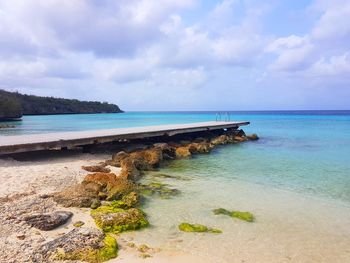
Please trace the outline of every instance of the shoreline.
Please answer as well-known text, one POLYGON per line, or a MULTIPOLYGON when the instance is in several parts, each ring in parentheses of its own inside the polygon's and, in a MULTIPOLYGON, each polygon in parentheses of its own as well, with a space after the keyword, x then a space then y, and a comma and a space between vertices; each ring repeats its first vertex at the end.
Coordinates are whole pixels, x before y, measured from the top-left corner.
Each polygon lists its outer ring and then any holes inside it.
MULTIPOLYGON (((210 144, 203 137, 199 142, 183 141, 179 143, 175 143, 171 146, 166 143, 160 143, 152 142, 154 146, 140 146, 140 139, 133 144, 127 143, 121 147, 130 153, 118 152, 109 162, 106 155, 77 155, 77 160, 71 157, 67 159, 63 156, 61 160, 52 161, 49 156, 47 161, 31 162, 26 163, 18 161, 0 160, 0 164, 4 169, 3 187, 0 192, 0 206, 2 217, 1 224, 5 226, 2 230, 2 243, 9 245, 0 257, 5 261, 16 255, 12 262, 19 260, 25 262, 30 261, 34 253, 52 238, 51 234, 56 232, 47 233, 28 226, 23 220, 23 214, 47 214, 57 210, 74 211, 74 220, 87 217, 81 215, 75 208, 69 208, 70 205, 60 204, 60 199, 55 198, 55 192, 59 195, 71 186, 78 186, 89 177, 96 178, 113 175, 128 180, 137 181, 143 170, 150 170, 157 169, 164 158, 170 160, 177 158, 187 158, 194 153, 207 153, 215 145, 238 141, 246 141, 250 139, 257 139, 257 136, 245 137, 244 132, 238 131, 231 133, 206 133, 209 137, 210 144), (89 169, 90 173, 82 169, 87 165, 93 169, 109 169, 106 175, 89 169), (22 255, 18 252, 24 247, 28 254, 22 255), (17 176, 25 178, 21 182, 15 181, 17 176), (18 229, 17 224, 21 224, 22 230, 18 229), (11 171, 16 175, 10 176, 11 171), (135 166, 135 162, 142 161, 135 166), (49 168, 49 172, 42 172, 49 168), (42 237, 37 239, 35 235, 42 237), (120 158, 120 154, 125 157, 120 158), (67 175, 62 177, 62 173, 67 175), (24 193, 23 188, 27 189, 24 193)), ((56 229, 65 229, 63 238, 71 228, 65 224, 56 229)), ((181 139, 188 139, 188 135, 176 138, 180 142, 181 139)), ((146 251, 138 256, 149 257, 146 251)), ((195 133, 194 136, 205 135, 202 133, 195 133)), ((26 154, 18 155, 24 157, 22 161, 26 159, 26 154)), ((97 206, 105 205, 102 200, 97 206)), ((90 220, 87 226, 91 226, 92 218, 90 220)), ((45 255, 41 255, 45 258, 42 262, 48 259, 45 255)), ((89 208, 81 208, 85 210, 90 211, 89 208)), ((57 238, 48 242, 55 242, 57 238)), ((69 193, 68 199, 72 199, 69 193)), ((62 236, 62 232, 56 235, 62 236)))
MULTIPOLYGON (((84 166, 97 166, 108 159, 111 155, 103 153, 83 154, 81 153, 68 152, 52 153, 53 157, 42 153, 38 153, 38 157, 28 157, 22 155, 21 161, 7 160, 0 160, 0 167, 7 169, 3 174, 5 182, 0 192, 0 197, 14 191, 18 192, 7 201, 0 198, 0 207, 2 211, 4 202, 15 208, 23 208, 27 204, 39 199, 41 195, 63 190, 66 186, 79 183, 90 173, 80 168, 84 166), (29 172, 30 180, 15 180, 19 176, 25 178, 29 172), (25 187, 27 195, 21 192, 25 187), (44 154, 44 159, 39 155, 44 154), (6 185, 6 180, 11 183, 6 185), (7 177, 10 173, 13 177, 7 177)), ((201 255, 197 250, 207 243, 211 246, 217 242, 221 245, 228 236, 232 223, 224 227, 224 233, 220 236, 210 236, 210 234, 182 234, 177 231, 176 239, 172 238, 166 247, 151 243, 152 237, 163 235, 162 225, 153 225, 158 219, 154 218, 154 214, 162 214, 157 207, 158 201, 167 206, 171 207, 182 195, 167 200, 155 199, 147 202, 144 208, 147 213, 152 227, 139 231, 124 232, 118 236, 119 252, 118 257, 108 262, 128 262, 132 263, 141 262, 200 262, 206 263, 216 261, 210 254, 201 255), (144 244, 151 244, 150 252, 146 252, 152 257, 142 258, 138 248, 144 244), (194 253, 185 246, 194 242, 198 243, 194 253), (129 247, 129 243, 135 243, 136 247, 129 247), (204 238, 202 242, 196 239, 198 237, 204 238)), ((90 208, 66 208, 58 205, 49 198, 40 201, 43 208, 34 207, 39 212, 51 212, 55 210, 62 210, 74 212, 73 218, 65 224, 52 231, 39 231, 22 223, 8 226, 2 229, 0 242, 7 245, 1 248, 2 252, 0 258, 6 262, 15 262, 19 259, 24 259, 23 254, 30 255, 34 251, 24 247, 28 245, 31 249, 35 249, 32 245, 39 245, 52 241, 73 229, 72 223, 81 220, 85 222, 84 227, 97 228, 90 214, 90 208), (12 261, 5 261, 15 254, 17 258, 12 261), (18 239, 24 235, 24 240, 18 239)), ((314 207, 324 210, 329 209, 335 213, 328 218, 333 221, 340 210, 333 202, 329 204, 325 200, 301 195, 285 189, 270 189, 263 185, 254 184, 234 179, 238 182, 240 203, 247 207, 254 207, 254 204, 250 202, 248 193, 254 191, 262 194, 262 199, 270 205, 263 208, 253 208, 259 220, 250 227, 233 223, 233 226, 239 226, 239 236, 244 240, 252 235, 252 231, 261 231, 273 237, 276 233, 269 232, 275 227, 274 219, 270 225, 268 218, 274 218, 275 210, 285 213, 291 207, 270 207, 274 199, 297 200, 300 204, 305 203, 307 209, 314 207)), ((236 258, 246 259, 250 262, 256 262, 255 251, 251 251, 251 244, 247 243, 237 252, 236 258), (249 257, 246 251, 250 251, 251 255, 249 257)), ((259 262, 272 262, 274 253, 262 250, 259 262)), ((299 238, 306 238, 313 242, 311 238, 318 230, 308 229, 306 234, 302 234, 299 238)), ((141 151, 144 146, 138 142, 134 147, 129 147, 130 152, 141 151)), ((185 191, 186 181, 179 181, 178 189, 185 191)), ((304 212, 298 205, 293 203, 294 211, 304 212)), ((210 225, 215 224, 208 219, 198 222, 210 225)), ((286 213, 278 221, 289 221, 286 213)), ((219 203, 210 205, 207 210, 223 204, 219 203)), ((298 220, 297 229, 302 227, 303 220, 298 220)), ((195 181, 205 182, 206 178, 196 178, 195 181)), ((113 172, 120 175, 120 168, 116 168, 113 172)), ((334 226, 326 222, 322 222, 326 225, 322 228, 328 230, 325 226, 334 226)), ((321 233, 322 242, 329 243, 321 233)), ((160 173, 164 171, 161 166, 155 173, 160 173)), ((144 178, 148 178, 148 173, 154 173, 154 170, 146 173, 144 178)), ((278 234, 275 238, 288 238, 278 234)), ((233 239, 231 243, 244 242, 233 239)), ((228 258, 220 262, 229 262, 228 258)), ((343 208, 350 211, 347 206, 343 208)), ((294 227, 294 223, 288 227, 294 227)), ((190 206, 186 209, 190 211, 190 206)), ((233 203, 238 201, 232 200, 233 203)))

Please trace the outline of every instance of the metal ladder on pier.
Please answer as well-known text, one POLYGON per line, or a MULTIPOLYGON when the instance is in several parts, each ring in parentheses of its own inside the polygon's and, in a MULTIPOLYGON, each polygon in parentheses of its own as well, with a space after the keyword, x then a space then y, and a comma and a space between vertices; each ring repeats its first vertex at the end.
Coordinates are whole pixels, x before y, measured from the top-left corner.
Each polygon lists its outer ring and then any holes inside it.
POLYGON ((219 122, 218 121, 230 122, 231 120, 231 116, 230 112, 226 112, 222 113, 223 112, 217 112, 216 114, 215 121, 219 122))

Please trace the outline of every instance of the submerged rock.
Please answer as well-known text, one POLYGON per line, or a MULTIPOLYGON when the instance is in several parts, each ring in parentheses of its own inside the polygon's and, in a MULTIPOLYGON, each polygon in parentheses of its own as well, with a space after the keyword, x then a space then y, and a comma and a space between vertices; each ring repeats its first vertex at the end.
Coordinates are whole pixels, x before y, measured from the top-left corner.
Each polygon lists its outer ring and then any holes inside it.
POLYGON ((112 203, 111 204, 102 206, 96 209, 91 211, 91 215, 95 221, 96 225, 101 228, 104 232, 108 232, 117 233, 130 230, 136 230, 145 227, 149 225, 149 223, 146 218, 144 213, 139 209, 134 208, 126 209, 119 208, 118 203, 112 203))
POLYGON ((172 179, 179 180, 188 181, 192 180, 190 178, 178 175, 171 175, 160 173, 155 173, 157 174, 152 174, 152 177, 167 179, 172 179))
POLYGON ((257 134, 253 134, 245 136, 247 137, 247 139, 255 141, 253 140, 259 140, 259 138, 257 134))
POLYGON ((218 229, 208 228, 207 226, 199 224, 182 223, 178 226, 179 230, 180 230, 184 232, 201 232, 218 233, 222 233, 222 231, 218 229))
POLYGON ((93 263, 103 262, 113 258, 117 257, 118 247, 116 239, 112 236, 103 234, 99 229, 83 228, 76 228, 64 235, 42 245, 32 256, 32 262, 51 262, 57 260, 78 260, 93 263))
POLYGON ((152 182, 148 184, 142 184, 138 186, 140 193, 144 195, 149 196, 156 194, 160 197, 164 199, 168 199, 172 197, 173 196, 177 195, 181 192, 177 189, 173 188, 169 188, 168 185, 160 182, 152 182))
POLYGON ((249 222, 254 222, 255 220, 255 219, 252 213, 248 212, 236 211, 230 211, 223 208, 217 208, 219 209, 214 209, 213 212, 216 215, 222 214, 225 215, 235 218, 236 218, 249 222))
POLYGON ((41 214, 28 216, 23 219, 27 224, 38 229, 45 231, 51 230, 56 228, 66 223, 73 215, 73 213, 68 211, 57 211, 50 214, 41 214))

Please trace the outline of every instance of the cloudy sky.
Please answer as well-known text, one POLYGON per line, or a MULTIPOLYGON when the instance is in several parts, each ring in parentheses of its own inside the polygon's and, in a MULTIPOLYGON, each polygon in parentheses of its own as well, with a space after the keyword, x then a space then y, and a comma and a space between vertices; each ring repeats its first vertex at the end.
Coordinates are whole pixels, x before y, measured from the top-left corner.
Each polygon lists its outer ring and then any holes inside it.
POLYGON ((230 110, 309 109, 350 109, 350 0, 222 0, 25 0, 0 0, 0 88, 32 94, 115 102, 125 110, 230 110))

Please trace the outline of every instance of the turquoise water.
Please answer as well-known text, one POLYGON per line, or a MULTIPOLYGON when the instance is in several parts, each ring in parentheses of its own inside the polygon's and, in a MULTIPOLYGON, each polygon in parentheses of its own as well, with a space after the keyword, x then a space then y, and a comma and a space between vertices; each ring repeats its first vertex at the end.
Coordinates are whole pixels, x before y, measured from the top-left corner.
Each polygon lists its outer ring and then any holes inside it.
MULTIPOLYGON (((309 194, 317 196, 350 202, 350 111, 325 111, 321 112, 230 112, 231 120, 244 120, 251 121, 251 125, 244 127, 247 133, 257 133, 262 138, 258 142, 224 147, 215 150, 212 155, 199 156, 190 161, 183 161, 189 170, 195 169, 198 174, 210 177, 214 173, 226 180, 236 179, 309 194)), ((21 122, 14 122, 17 128, 1 130, 0 135, 10 135, 64 131, 88 130, 151 125, 215 120, 215 112, 165 112, 161 113, 147 112, 133 112, 120 114, 65 115, 43 116, 25 116, 21 122)))

